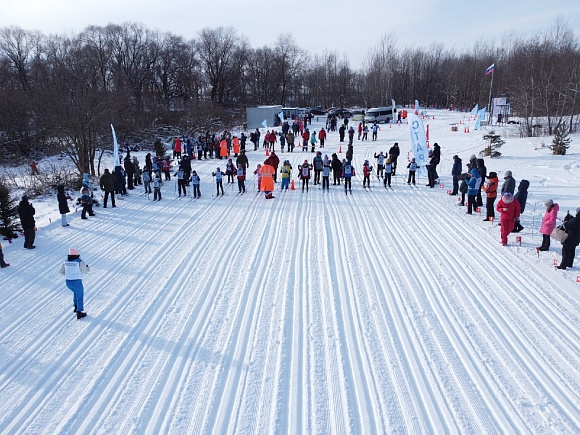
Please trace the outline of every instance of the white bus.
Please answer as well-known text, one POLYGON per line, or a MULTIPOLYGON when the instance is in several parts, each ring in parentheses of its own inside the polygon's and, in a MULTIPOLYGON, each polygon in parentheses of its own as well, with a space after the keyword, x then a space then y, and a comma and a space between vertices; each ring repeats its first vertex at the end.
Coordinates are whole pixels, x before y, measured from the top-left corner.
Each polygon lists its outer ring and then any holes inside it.
POLYGON ((371 108, 367 110, 364 118, 365 122, 370 123, 375 123, 373 122, 381 123, 381 122, 385 123, 389 123, 396 118, 396 108, 390 107, 383 107, 371 108))

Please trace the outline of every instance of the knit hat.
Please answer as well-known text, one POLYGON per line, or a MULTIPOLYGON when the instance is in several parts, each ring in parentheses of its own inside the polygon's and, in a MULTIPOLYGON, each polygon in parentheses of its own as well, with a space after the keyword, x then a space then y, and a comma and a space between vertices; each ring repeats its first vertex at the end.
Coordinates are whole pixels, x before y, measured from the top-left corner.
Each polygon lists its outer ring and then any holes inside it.
POLYGON ((508 170, 506 172, 505 170, 504 177, 505 178, 512 177, 512 171, 508 170))
POLYGON ((547 208, 548 206, 548 208, 553 206, 553 204, 554 204, 552 199, 549 199, 544 203, 547 208))
POLYGON ((79 256, 80 254, 78 249, 74 248, 69 248, 68 255, 71 256, 79 256))
POLYGON ((576 210, 576 214, 579 214, 580 212, 580 208, 579 206, 576 210))
POLYGON ((22 195, 21 199, 22 201, 26 201, 28 200, 28 196, 25 194, 26 195, 22 195))
POLYGON ((507 192, 503 194, 502 199, 506 204, 511 204, 509 203, 513 202, 514 198, 513 194, 511 192, 507 192))

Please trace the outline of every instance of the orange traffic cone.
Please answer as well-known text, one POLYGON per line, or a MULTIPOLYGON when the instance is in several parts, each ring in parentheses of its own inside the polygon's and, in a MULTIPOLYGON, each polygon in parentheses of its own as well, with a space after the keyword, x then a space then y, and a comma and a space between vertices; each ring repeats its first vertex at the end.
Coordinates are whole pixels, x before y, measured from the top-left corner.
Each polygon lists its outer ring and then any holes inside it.
POLYGON ((467 128, 467 133, 471 132, 470 131, 470 129, 468 126, 467 128))
POLYGON ((343 153, 342 152, 342 147, 340 146, 339 150, 339 154, 343 153))
POLYGON ((290 190, 295 190, 295 187, 294 180, 291 180, 291 183, 290 190))
POLYGON ((392 128, 392 126, 393 125, 389 124, 389 128, 392 128))
POLYGON ((265 155, 268 156, 270 155, 269 151, 269 147, 266 147, 266 150, 265 155))

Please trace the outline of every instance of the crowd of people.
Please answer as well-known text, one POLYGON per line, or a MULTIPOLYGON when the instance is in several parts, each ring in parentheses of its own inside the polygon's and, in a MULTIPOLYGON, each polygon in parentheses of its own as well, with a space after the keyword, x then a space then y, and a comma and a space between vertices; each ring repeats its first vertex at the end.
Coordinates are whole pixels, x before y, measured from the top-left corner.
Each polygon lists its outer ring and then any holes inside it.
MULTIPOLYGON (((128 149, 122 165, 114 166, 113 173, 106 168, 98 183, 104 194, 102 208, 106 208, 110 199, 112 207, 116 207, 115 195, 127 195, 128 191, 142 185, 145 194, 153 194, 153 201, 162 200, 161 187, 164 181, 170 181, 172 176, 177 178, 176 189, 179 197, 188 195, 187 190, 191 185, 193 199, 201 197, 201 177, 192 167, 192 160, 214 159, 225 160, 225 165, 218 166, 212 175, 216 188, 216 196, 224 195, 224 177, 232 185, 237 182, 238 194, 245 194, 249 161, 246 155, 246 136, 243 132, 239 137, 224 131, 221 135, 206 133, 195 140, 175 137, 172 144, 172 156, 146 154, 144 166, 128 149), (172 165, 177 160, 177 170, 173 172, 172 165)), ((348 119, 339 128, 339 140, 343 142, 346 131, 350 137, 344 159, 340 160, 337 153, 322 155, 328 132, 323 128, 311 133, 308 127, 308 118, 283 123, 280 131, 267 131, 263 138, 263 147, 267 149, 267 158, 255 168, 258 189, 266 199, 274 198, 273 193, 280 173, 282 191, 295 188, 292 176, 293 168, 288 158, 281 163, 274 147, 279 143, 281 151, 294 152, 296 141, 301 139, 302 150, 314 153, 312 160, 307 158, 297 168, 297 177, 301 184, 301 192, 308 192, 311 179, 325 191, 330 189, 330 176, 334 179, 332 185, 343 185, 346 194, 352 194, 352 178, 357 175, 353 163, 355 130, 348 126, 348 119)), ((516 182, 511 171, 505 171, 501 183, 497 172, 487 170, 484 159, 471 155, 464 171, 462 159, 454 154, 451 173, 453 190, 447 192, 451 195, 460 195, 458 205, 467 207, 466 214, 471 215, 485 205, 485 221, 494 221, 498 211, 501 245, 506 246, 510 233, 522 231, 520 218, 526 207, 529 181, 521 180, 516 189, 516 182)), ((396 175, 400 152, 397 142, 386 152, 375 152, 376 172, 368 159, 362 166, 362 186, 366 189, 371 187, 371 177, 377 176, 385 188, 391 188, 392 177, 396 175)), ((84 318, 82 275, 89 270, 76 249, 72 248, 60 271, 65 275, 67 287, 73 292, 74 311, 78 319, 84 318)), ((574 216, 567 214, 559 228, 567 233, 562 242, 562 260, 557 269, 572 267, 576 248, 580 242, 580 206, 574 216)), ((24 235, 24 249, 35 249, 35 209, 24 194, 18 206, 18 211, 24 235)), ((542 244, 536 248, 538 252, 550 250, 551 236, 557 227, 559 205, 550 198, 544 202, 546 209, 541 224, 542 244)), ((84 173, 78 202, 82 206, 81 220, 95 215, 93 205, 97 203, 88 173, 84 173)), ((439 179, 437 168, 441 161, 441 147, 435 143, 426 163, 427 187, 434 188, 439 179)), ((62 227, 69 226, 66 216, 70 211, 64 185, 59 185, 57 197, 62 227)), ((420 169, 414 158, 408 158, 406 184, 416 186, 416 172, 420 169)), ((368 140, 368 126, 360 123, 358 129, 358 141, 368 140)), ((257 151, 261 132, 257 129, 248 137, 257 151)), ((0 244, 0 268, 8 267, 0 244)), ((372 125, 372 141, 377 139, 378 126, 372 125)), ((336 123, 329 122, 328 129, 336 132, 336 123)))

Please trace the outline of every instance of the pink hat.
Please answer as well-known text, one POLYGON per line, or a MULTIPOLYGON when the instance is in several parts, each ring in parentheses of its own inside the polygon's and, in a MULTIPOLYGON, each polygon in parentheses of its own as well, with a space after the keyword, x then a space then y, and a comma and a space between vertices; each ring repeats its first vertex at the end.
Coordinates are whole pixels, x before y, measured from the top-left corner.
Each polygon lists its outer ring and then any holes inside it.
POLYGON ((78 249, 74 248, 69 248, 68 255, 71 256, 79 256, 80 254, 78 249))

